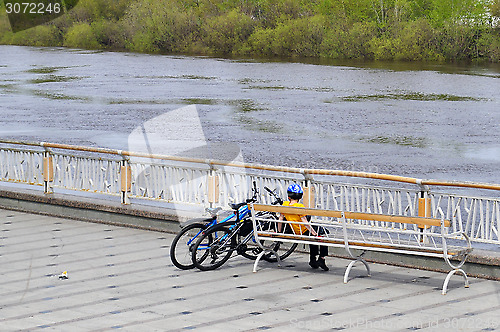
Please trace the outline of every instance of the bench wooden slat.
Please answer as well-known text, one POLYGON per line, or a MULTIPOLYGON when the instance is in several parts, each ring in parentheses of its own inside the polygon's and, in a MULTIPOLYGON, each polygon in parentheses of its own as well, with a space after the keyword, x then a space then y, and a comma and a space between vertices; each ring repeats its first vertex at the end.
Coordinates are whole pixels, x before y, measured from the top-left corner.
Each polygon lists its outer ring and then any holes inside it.
MULTIPOLYGON (((398 249, 409 250, 415 252, 427 252, 435 254, 441 254, 444 252, 442 250, 425 247, 417 247, 394 244, 371 243, 361 242, 354 240, 349 240, 348 242, 350 246, 356 246, 377 248, 394 249, 398 249)), ((294 240, 299 241, 310 242, 314 244, 321 244, 319 243, 329 244, 344 245, 344 240, 337 239, 323 238, 318 238, 310 239, 301 237, 296 235, 277 233, 276 234, 270 233, 260 233, 259 231, 258 236, 264 238, 269 238, 285 240, 294 240)), ((460 253, 460 250, 455 251, 449 250, 447 255, 454 256, 460 253)))
MULTIPOLYGON (((441 220, 436 218, 405 216, 386 215, 370 213, 354 212, 346 212, 344 212, 346 219, 355 219, 372 221, 389 222, 403 223, 430 226, 441 226, 441 220)), ((342 218, 342 211, 334 210, 326 210, 318 209, 271 205, 259 204, 253 204, 255 211, 267 211, 288 214, 303 215, 307 215, 325 217, 342 218)), ((444 220, 444 224, 447 228, 451 225, 449 220, 444 220)))

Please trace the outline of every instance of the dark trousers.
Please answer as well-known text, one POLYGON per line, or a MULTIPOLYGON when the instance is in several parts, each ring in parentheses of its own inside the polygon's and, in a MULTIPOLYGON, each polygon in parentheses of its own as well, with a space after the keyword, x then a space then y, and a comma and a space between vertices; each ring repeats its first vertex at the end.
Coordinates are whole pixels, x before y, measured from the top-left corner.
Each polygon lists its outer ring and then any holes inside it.
MULTIPOLYGON (((310 245, 310 261, 316 261, 319 253, 319 257, 326 257, 328 254, 328 246, 322 246, 311 244, 310 245)), ((292 230, 289 224, 285 224, 286 229, 285 227, 284 233, 289 234, 295 234, 292 230)), ((319 229, 315 226, 315 231, 320 235, 326 234, 325 230, 323 227, 319 227, 319 229)), ((302 234, 305 235, 309 235, 309 230, 302 234)))
POLYGON ((317 260, 317 256, 319 253, 319 257, 325 258, 328 254, 328 247, 326 246, 321 246, 310 244, 310 260, 313 261, 317 260))
MULTIPOLYGON (((323 258, 327 256, 328 254, 328 246, 322 246, 311 244, 310 245, 310 261, 316 261, 318 255, 323 258)), ((314 229, 318 235, 322 235, 326 233, 323 227, 314 227, 314 229)), ((309 235, 309 231, 308 231, 303 235, 309 235)))

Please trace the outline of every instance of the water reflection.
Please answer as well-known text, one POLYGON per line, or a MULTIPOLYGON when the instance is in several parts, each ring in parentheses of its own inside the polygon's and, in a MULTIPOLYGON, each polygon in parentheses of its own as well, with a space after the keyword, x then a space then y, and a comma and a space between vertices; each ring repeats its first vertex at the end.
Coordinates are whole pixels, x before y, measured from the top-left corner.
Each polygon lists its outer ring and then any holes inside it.
POLYGON ((40 78, 28 80, 27 82, 31 84, 54 83, 67 82, 74 80, 84 79, 82 78, 84 77, 70 76, 50 75, 46 75, 40 78))
POLYGON ((461 96, 445 94, 435 94, 413 93, 400 93, 396 94, 385 94, 367 95, 351 96, 341 97, 341 100, 346 102, 369 101, 394 100, 402 100, 425 101, 476 101, 485 100, 485 98, 477 98, 466 96, 461 96))
POLYGON ((378 136, 372 137, 361 138, 360 141, 368 142, 372 143, 381 144, 393 144, 405 146, 410 146, 414 147, 423 148, 428 147, 429 143, 425 137, 401 136, 378 136))

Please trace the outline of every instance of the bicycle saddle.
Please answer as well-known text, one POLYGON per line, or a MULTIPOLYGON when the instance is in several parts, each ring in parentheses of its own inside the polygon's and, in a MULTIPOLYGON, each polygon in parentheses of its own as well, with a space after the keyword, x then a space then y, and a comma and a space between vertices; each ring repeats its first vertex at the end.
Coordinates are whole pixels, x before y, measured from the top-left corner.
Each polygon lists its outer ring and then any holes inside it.
POLYGON ((236 210, 240 210, 238 209, 245 205, 248 203, 244 202, 242 203, 233 204, 235 203, 229 203, 229 206, 232 208, 230 209, 236 210))
POLYGON ((223 209, 220 207, 216 207, 218 208, 207 208, 205 209, 207 213, 208 213, 213 217, 217 216, 217 213, 221 210, 223 209))

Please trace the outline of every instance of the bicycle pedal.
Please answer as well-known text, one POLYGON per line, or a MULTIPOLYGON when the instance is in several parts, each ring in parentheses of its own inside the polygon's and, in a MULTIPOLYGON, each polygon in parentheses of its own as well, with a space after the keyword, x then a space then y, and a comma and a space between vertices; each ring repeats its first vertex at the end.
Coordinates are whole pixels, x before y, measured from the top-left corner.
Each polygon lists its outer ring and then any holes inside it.
POLYGON ((237 249, 237 253, 241 255, 242 254, 246 252, 247 250, 247 246, 245 245, 240 245, 237 249))

